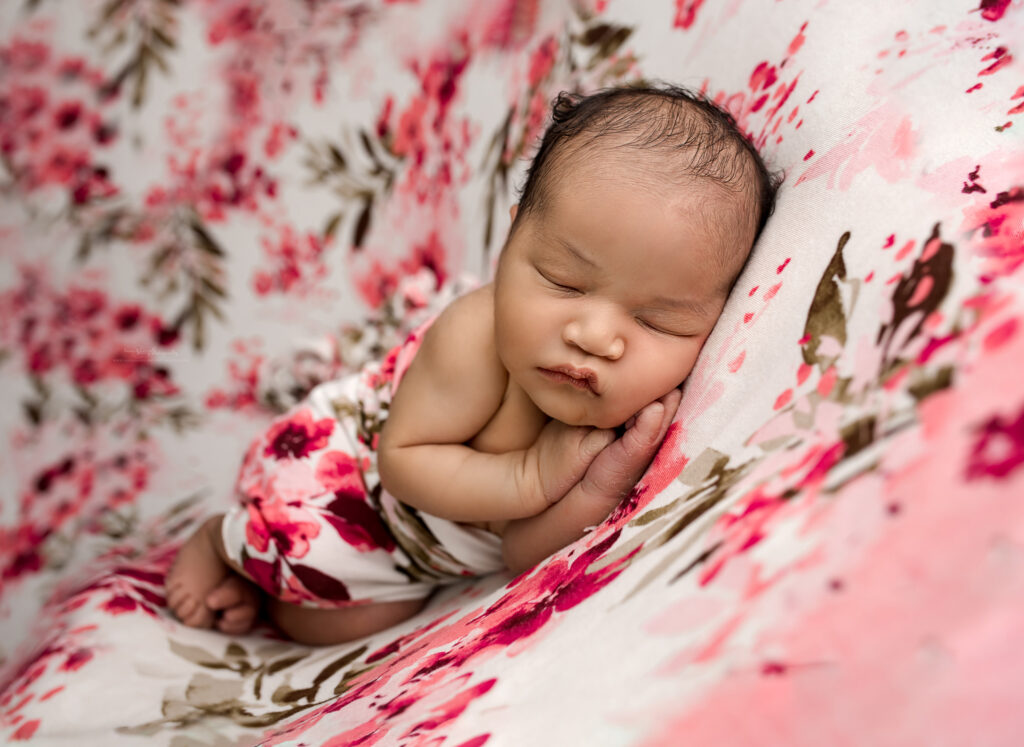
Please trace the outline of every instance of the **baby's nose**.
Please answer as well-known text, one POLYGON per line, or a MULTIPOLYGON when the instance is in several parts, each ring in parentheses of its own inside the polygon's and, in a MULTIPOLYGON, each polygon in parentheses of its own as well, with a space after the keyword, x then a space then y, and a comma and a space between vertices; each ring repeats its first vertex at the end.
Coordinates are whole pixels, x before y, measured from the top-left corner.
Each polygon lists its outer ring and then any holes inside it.
POLYGON ((618 359, 624 354, 625 342, 621 335, 617 334, 613 326, 606 321, 594 319, 584 321, 574 320, 565 325, 562 336, 564 342, 578 348, 589 355, 614 360, 618 359))

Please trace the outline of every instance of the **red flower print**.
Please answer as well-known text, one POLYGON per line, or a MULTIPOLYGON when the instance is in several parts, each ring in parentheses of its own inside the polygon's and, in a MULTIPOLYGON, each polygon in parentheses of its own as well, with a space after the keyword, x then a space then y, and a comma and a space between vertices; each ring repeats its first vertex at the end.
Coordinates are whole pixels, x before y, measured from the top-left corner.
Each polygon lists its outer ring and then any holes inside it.
POLYGON ((62 671, 76 671, 93 658, 93 654, 91 650, 84 648, 79 648, 69 654, 66 660, 61 666, 62 671))
POLYGON ((250 579, 266 592, 275 596, 280 593, 280 559, 276 557, 272 563, 257 558, 253 558, 243 553, 242 565, 243 569, 250 579))
POLYGON ((1004 480, 1024 463, 1024 407, 1014 420, 996 415, 978 428, 979 435, 968 461, 966 477, 969 481, 987 477, 1004 480))
MULTIPOLYGON (((295 576, 305 589, 312 594, 312 598, 339 602, 349 600, 351 597, 344 583, 312 567, 292 564, 291 569, 295 576)), ((298 592, 297 588, 292 590, 293 594, 298 592)))
POLYGON ((1010 0, 981 0, 980 6, 975 10, 981 10, 981 15, 985 20, 993 22, 1000 20, 1006 11, 1010 3, 1010 0))
POLYGON ((266 435, 267 445, 264 451, 264 456, 272 456, 276 459, 301 458, 326 446, 335 424, 332 418, 323 418, 314 422, 310 409, 300 409, 288 418, 283 418, 270 427, 266 435))
POLYGON ((0 344, 21 350, 26 370, 39 375, 66 371, 69 378, 83 389, 90 390, 108 382, 119 383, 135 402, 176 396, 179 392, 168 368, 154 364, 153 329, 160 321, 138 304, 119 303, 100 288, 71 283, 65 288, 53 287, 43 268, 26 265, 19 268, 17 284, 0 294, 0 344))
POLYGON ((0 148, 19 188, 28 192, 54 185, 66 189, 72 206, 84 205, 97 197, 108 197, 117 193, 117 188, 108 179, 107 169, 93 162, 96 146, 107 146, 115 139, 116 131, 105 122, 100 108, 113 103, 97 95, 104 77, 102 71, 89 69, 81 59, 54 55, 47 43, 15 38, 6 46, 0 45, 0 67, 5 71, 0 83, 0 148))
POLYGON ((704 0, 676 0, 676 14, 673 23, 674 27, 688 30, 692 27, 696 20, 698 12, 703 4, 704 0))
POLYGON ((119 594, 114 596, 102 605, 103 609, 112 615, 118 615, 134 611, 138 605, 137 601, 132 597, 126 594, 119 594))
POLYGON ((378 513, 364 500, 339 493, 336 499, 327 508, 327 512, 324 517, 347 543, 361 552, 368 552, 381 548, 390 551, 394 549, 394 539, 378 513))

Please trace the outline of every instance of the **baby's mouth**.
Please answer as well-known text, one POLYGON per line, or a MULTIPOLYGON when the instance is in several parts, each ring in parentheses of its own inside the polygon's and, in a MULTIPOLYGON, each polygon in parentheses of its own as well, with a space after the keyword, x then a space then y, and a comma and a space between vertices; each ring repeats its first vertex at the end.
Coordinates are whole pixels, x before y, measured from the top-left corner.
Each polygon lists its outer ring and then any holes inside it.
POLYGON ((550 368, 539 368, 540 372, 548 379, 557 383, 566 383, 577 389, 597 395, 598 378, 596 373, 589 369, 566 366, 557 366, 550 368))

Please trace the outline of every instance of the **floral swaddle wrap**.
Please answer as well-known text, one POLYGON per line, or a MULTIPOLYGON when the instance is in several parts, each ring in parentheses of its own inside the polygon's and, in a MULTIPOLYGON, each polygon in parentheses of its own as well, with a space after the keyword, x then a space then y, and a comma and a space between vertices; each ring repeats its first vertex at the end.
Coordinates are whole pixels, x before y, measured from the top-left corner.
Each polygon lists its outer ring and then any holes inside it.
POLYGON ((235 486, 243 503, 225 514, 221 534, 228 554, 264 591, 286 602, 319 608, 425 598, 438 586, 504 569, 500 538, 487 531, 425 514, 398 501, 381 488, 377 470, 376 447, 392 396, 419 348, 429 322, 415 329, 404 342, 380 361, 366 365, 361 371, 315 387, 307 398, 275 421, 248 448, 235 486))

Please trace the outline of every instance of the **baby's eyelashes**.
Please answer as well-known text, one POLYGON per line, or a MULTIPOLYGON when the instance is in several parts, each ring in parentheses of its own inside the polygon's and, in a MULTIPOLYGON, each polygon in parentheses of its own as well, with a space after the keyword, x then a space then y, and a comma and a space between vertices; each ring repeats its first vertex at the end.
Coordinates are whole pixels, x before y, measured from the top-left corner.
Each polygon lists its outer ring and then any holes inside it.
POLYGON ((643 327, 653 332, 673 337, 687 337, 694 336, 691 334, 671 329, 658 324, 653 323, 643 318, 638 317, 637 322, 643 327))
POLYGON ((538 268, 537 272, 549 285, 559 290, 571 293, 581 293, 582 291, 577 287, 567 282, 556 279, 538 268))

